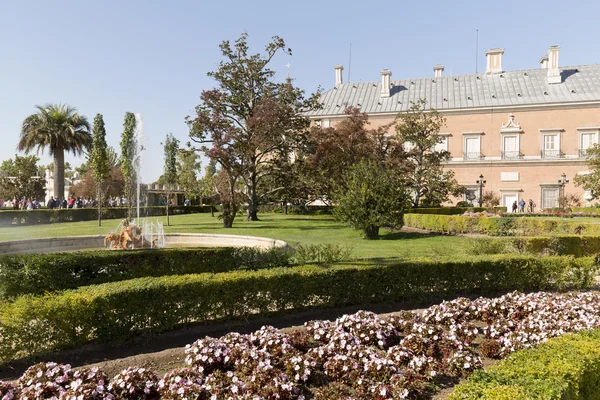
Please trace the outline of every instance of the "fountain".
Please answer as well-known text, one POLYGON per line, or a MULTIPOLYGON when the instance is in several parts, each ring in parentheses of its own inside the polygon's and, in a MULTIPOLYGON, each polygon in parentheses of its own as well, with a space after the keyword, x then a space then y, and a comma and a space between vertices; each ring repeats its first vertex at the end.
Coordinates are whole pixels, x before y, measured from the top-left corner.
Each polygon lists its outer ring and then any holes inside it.
POLYGON ((161 248, 165 246, 165 238, 162 223, 158 222, 156 224, 147 222, 146 220, 142 220, 140 225, 136 225, 135 221, 131 221, 124 219, 117 228, 117 232, 106 235, 104 239, 104 246, 114 250, 125 250, 151 248, 161 248))
POLYGON ((146 248, 159 248, 165 245, 164 231, 162 223, 156 221, 156 223, 150 223, 145 219, 140 219, 140 204, 142 155, 145 148, 145 138, 143 132, 143 122, 140 113, 135 113, 135 120, 134 140, 132 152, 133 164, 135 172, 136 185, 137 189, 136 198, 136 220, 131 221, 127 219, 123 220, 115 232, 107 234, 104 240, 104 246, 116 250, 122 250, 146 248))

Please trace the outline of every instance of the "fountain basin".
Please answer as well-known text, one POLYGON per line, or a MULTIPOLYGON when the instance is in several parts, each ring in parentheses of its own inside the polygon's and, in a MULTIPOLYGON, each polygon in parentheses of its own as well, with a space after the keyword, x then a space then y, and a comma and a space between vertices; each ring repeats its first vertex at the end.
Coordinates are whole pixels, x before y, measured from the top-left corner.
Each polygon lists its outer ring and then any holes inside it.
MULTIPOLYGON (((105 235, 82 236, 51 238, 17 240, 13 241, 0 242, 0 255, 12 255, 17 254, 40 253, 68 252, 86 250, 108 250, 104 245, 105 235)), ((196 233, 167 233, 165 237, 165 247, 257 247, 261 249, 268 249, 278 247, 288 247, 285 241, 262 237, 236 235, 196 233)))

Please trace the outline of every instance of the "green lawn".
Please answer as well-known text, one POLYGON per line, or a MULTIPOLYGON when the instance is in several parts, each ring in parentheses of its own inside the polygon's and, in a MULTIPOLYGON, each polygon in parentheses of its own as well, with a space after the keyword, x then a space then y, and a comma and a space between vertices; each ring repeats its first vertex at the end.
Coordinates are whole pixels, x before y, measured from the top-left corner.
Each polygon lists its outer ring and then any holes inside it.
MULTIPOLYGON (((351 229, 336 221, 330 216, 308 216, 272 214, 262 214, 258 216, 263 220, 256 222, 246 222, 238 218, 231 229, 222 229, 222 222, 208 213, 171 216, 171 226, 165 226, 165 232, 194 233, 219 233, 269 237, 283 240, 291 244, 299 243, 303 244, 336 243, 353 248, 353 256, 360 259, 386 259, 402 257, 434 256, 457 256, 465 254, 470 239, 462 237, 429 235, 414 233, 400 233, 384 230, 380 241, 369 241, 362 239, 359 232, 351 229)), ((105 220, 102 227, 98 227, 96 221, 51 224, 45 225, 0 228, 0 241, 53 237, 105 234, 116 230, 120 220, 105 220)), ((156 218, 166 225, 166 217, 156 218)))

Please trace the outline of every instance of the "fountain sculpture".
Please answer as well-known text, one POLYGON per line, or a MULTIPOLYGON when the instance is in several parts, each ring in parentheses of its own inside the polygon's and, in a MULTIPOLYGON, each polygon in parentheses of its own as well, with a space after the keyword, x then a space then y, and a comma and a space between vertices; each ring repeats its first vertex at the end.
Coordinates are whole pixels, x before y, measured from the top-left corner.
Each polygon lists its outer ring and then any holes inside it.
POLYGON ((104 240, 104 245, 114 250, 122 250, 164 247, 164 232, 161 222, 154 224, 148 223, 144 220, 141 226, 136 225, 134 221, 130 221, 125 218, 120 225, 120 230, 117 229, 118 233, 109 233, 104 240))

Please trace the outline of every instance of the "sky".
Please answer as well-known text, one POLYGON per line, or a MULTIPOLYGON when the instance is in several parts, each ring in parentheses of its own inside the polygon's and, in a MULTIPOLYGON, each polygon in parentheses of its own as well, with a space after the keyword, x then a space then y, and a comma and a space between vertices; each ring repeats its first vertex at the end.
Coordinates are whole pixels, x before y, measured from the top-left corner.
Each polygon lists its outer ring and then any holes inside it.
MULTIPOLYGON (((588 0, 568 3, 561 1, 422 1, 418 2, 314 1, 198 1, 114 0, 92 1, 0 0, 0 161, 14 157, 23 119, 35 112, 35 105, 62 103, 74 106, 92 122, 97 112, 104 115, 108 144, 118 149, 125 113, 129 111, 142 115, 147 150, 143 154, 142 178, 147 183, 155 181, 162 174, 163 152, 161 143, 170 132, 184 144, 189 140, 185 117, 193 114, 201 92, 216 87, 207 72, 216 70, 221 57, 219 45, 223 40, 235 41, 242 32, 248 32, 251 53, 260 53, 273 35, 281 36, 292 50, 292 56, 281 53, 272 60, 271 68, 278 72, 276 80, 284 80, 289 72, 297 85, 309 94, 321 87, 329 90, 335 83, 334 64, 344 64, 344 81, 379 81, 382 68, 392 69, 392 80, 432 76, 434 64, 445 64, 445 75, 474 74, 477 60, 479 73, 485 70, 485 50, 498 47, 505 48, 503 66, 505 70, 538 68, 540 59, 551 45, 560 45, 560 66, 600 63, 600 34, 597 27, 600 2, 588 0)), ((81 157, 66 156, 74 167, 86 160, 81 157)), ((51 159, 46 153, 40 156, 42 164, 49 164, 51 159)))

